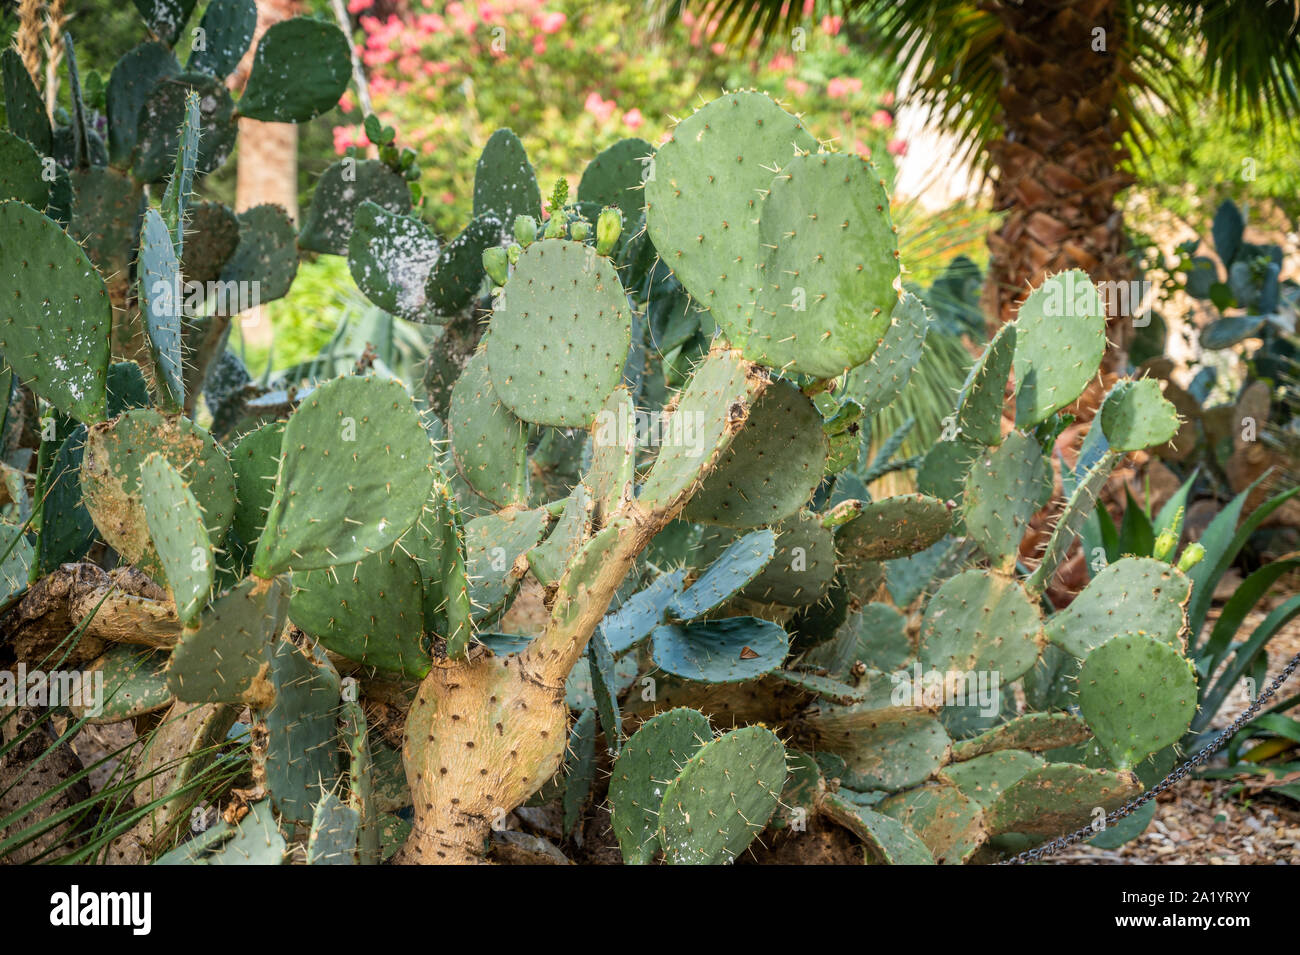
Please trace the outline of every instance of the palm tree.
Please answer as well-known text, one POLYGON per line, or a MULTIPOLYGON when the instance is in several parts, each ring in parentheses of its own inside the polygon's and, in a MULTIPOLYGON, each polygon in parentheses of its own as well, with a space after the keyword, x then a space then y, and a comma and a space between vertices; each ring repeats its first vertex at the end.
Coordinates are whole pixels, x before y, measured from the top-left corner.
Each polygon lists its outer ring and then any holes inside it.
MULTIPOLYGON (((671 19, 690 7, 706 22, 717 21, 734 49, 746 49, 755 35, 766 45, 825 13, 844 13, 855 27, 854 34, 915 69, 914 97, 940 125, 960 136, 990 176, 995 210, 1006 213, 1000 227, 989 235, 990 269, 985 302, 998 323, 1009 319, 1021 297, 1047 273, 1078 266, 1099 282, 1127 282, 1133 277, 1117 194, 1133 181, 1125 167, 1130 142, 1139 148, 1166 129, 1162 119, 1178 112, 1182 91, 1190 88, 1215 93, 1226 109, 1257 119, 1300 116, 1300 0, 862 0, 655 0, 658 16, 671 19), (1187 50, 1195 51, 1193 77, 1181 68, 1187 50)), ((1132 329, 1112 303, 1108 368, 1121 364, 1132 329)))

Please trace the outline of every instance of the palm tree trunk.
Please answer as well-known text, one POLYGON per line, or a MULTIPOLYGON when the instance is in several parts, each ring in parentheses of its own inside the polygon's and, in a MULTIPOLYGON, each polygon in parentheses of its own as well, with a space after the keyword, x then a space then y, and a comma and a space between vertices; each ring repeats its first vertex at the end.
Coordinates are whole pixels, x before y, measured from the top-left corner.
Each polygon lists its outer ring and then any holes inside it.
MULTIPOLYGON (((997 62, 1004 81, 999 97, 1005 133, 989 145, 994 168, 994 208, 1007 211, 1002 227, 988 237, 991 258, 985 305, 998 324, 1011 320, 1021 299, 1048 274, 1071 268, 1085 269, 1097 283, 1127 282, 1133 277, 1117 194, 1133 180, 1118 167, 1126 155, 1121 142, 1126 127, 1114 108, 1121 77, 1125 22, 1116 0, 991 0, 987 5, 1005 25, 1005 41, 997 62)), ((1130 317, 1117 314, 1120 296, 1108 296, 1108 347, 1102 371, 1121 370, 1132 327, 1130 317)))

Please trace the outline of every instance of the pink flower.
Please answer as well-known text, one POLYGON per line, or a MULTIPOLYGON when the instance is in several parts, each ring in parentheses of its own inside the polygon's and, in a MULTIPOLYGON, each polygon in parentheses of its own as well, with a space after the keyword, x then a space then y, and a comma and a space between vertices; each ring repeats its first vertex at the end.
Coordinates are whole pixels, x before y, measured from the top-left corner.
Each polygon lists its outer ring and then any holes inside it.
POLYGON ((841 98, 853 93, 859 92, 862 88, 862 79, 851 77, 834 77, 827 84, 827 95, 831 98, 841 98))
POLYGON ((347 7, 349 13, 358 13, 363 10, 369 9, 374 5, 374 0, 349 0, 347 7))
POLYGON ((887 149, 890 154, 900 157, 906 156, 908 145, 906 141, 901 139, 891 139, 887 145, 887 149))
POLYGON ((421 14, 416 19, 416 26, 419 33, 426 36, 439 34, 446 31, 446 24, 442 17, 435 14, 421 14))
POLYGON ((352 143, 352 137, 353 131, 351 127, 343 126, 337 126, 332 129, 333 139, 333 147, 336 154, 341 155, 345 153, 347 149, 352 143))
POLYGON ((888 129, 893 123, 893 117, 891 113, 884 109, 880 109, 874 112, 870 121, 873 128, 880 130, 888 129))
POLYGON ((596 117, 599 123, 607 122, 616 109, 616 103, 611 100, 604 100, 597 92, 593 91, 587 95, 584 105, 584 109, 596 117))
POLYGON ((721 56, 725 54, 727 48, 725 44, 721 42, 715 42, 711 44, 710 49, 715 56, 721 56))
POLYGON ((452 64, 444 61, 427 61, 422 64, 421 70, 427 75, 445 74, 451 71, 452 64))
POLYGON ((549 36, 557 32, 567 23, 567 17, 565 13, 557 11, 542 11, 533 15, 531 22, 533 26, 549 36))
POLYGON ((809 84, 796 78, 791 77, 786 79, 785 84, 785 89, 794 95, 799 96, 805 95, 808 92, 809 84))
POLYGON ((775 72, 784 72, 793 68, 795 64, 794 58, 790 53, 782 52, 773 56, 768 65, 769 69, 775 72))
POLYGON ((354 99, 351 90, 345 90, 341 96, 338 105, 340 110, 346 113, 352 111, 355 107, 354 99))
POLYGON ((623 118, 623 122, 630 130, 636 130, 645 123, 640 109, 634 108, 624 113, 623 118))
POLYGON ((547 46, 545 39, 541 36, 534 36, 532 42, 532 48, 535 55, 540 56, 546 54, 547 46))
POLYGON ((449 205, 455 202, 457 197, 452 191, 444 191, 440 197, 442 204, 449 205))
POLYGON ((842 16, 828 15, 822 18, 821 25, 822 30, 832 36, 838 35, 843 25, 843 20, 842 16))
POLYGON ((880 100, 882 106, 889 107, 893 105, 895 101, 895 94, 891 91, 886 91, 881 96, 880 100))
POLYGON ((860 139, 855 139, 853 146, 853 151, 863 159, 870 159, 871 155, 871 149, 860 139))

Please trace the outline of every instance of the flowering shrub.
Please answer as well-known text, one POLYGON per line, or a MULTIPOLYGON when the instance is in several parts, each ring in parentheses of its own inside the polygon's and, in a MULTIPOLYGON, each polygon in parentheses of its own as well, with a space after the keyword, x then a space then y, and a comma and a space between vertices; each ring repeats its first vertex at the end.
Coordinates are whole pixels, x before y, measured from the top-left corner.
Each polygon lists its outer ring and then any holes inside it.
MULTIPOLYGON (((890 74, 847 45, 839 17, 809 24, 804 34, 756 63, 751 51, 731 51, 712 26, 688 15, 656 41, 646 37, 644 12, 635 1, 592 5, 569 0, 503 0, 438 4, 425 0, 403 16, 374 17, 375 0, 350 0, 349 8, 359 24, 358 50, 369 75, 373 105, 380 119, 400 130, 399 143, 419 152, 427 215, 442 232, 456 231, 468 217, 475 160, 490 133, 502 125, 518 132, 543 182, 568 173, 617 140, 635 135, 657 143, 666 137, 679 104, 703 101, 723 87, 761 87, 801 113, 816 136, 875 159, 892 182, 894 157, 905 154, 906 144, 894 136, 890 74)), ((350 91, 339 103, 346 123, 333 130, 335 152, 368 145, 355 98, 350 91)))

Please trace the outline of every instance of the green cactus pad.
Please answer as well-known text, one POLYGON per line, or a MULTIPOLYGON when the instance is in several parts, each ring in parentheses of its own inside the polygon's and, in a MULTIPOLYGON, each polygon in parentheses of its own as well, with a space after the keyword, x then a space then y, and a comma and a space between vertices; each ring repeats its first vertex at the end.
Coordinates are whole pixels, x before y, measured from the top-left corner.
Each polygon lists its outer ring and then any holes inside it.
POLYGON ((889 201, 877 170, 855 154, 819 154, 796 156, 777 174, 763 203, 759 221, 759 240, 764 252, 760 268, 763 278, 744 350, 747 356, 773 367, 829 379, 868 360, 888 326, 899 297, 893 286, 899 275, 897 240, 890 218, 889 201))
POLYGON ((1180 427, 1177 410, 1162 394, 1158 381, 1152 377, 1138 380, 1120 380, 1113 386, 1103 402, 1100 413, 1100 426, 1109 446, 1116 451, 1129 452, 1162 445, 1174 438, 1180 427))
POLYGON ((912 705, 890 705, 893 687, 890 678, 883 674, 871 674, 865 690, 872 698, 847 706, 820 702, 805 711, 804 718, 823 749, 841 756, 845 760, 844 784, 857 789, 898 791, 917 784, 931 776, 946 760, 951 742, 940 721, 931 713, 912 705))
POLYGON ((841 680, 846 678, 855 662, 861 662, 871 669, 884 672, 896 671, 911 659, 913 651, 906 634, 906 619, 896 608, 884 603, 868 603, 857 613, 851 614, 834 638, 810 650, 803 658, 803 664, 824 669, 841 680))
POLYGON ((285 622, 289 601, 278 579, 266 586, 249 578, 215 599, 194 625, 186 629, 172 654, 167 673, 167 686, 177 699, 197 703, 227 703, 262 702, 271 689, 269 681, 270 651, 285 622))
POLYGON ((73 194, 68 225, 68 233, 78 241, 102 277, 106 275, 110 296, 118 305, 126 301, 133 254, 138 244, 141 213, 144 203, 142 188, 130 175, 108 167, 92 167, 85 169, 73 169, 69 174, 73 194))
POLYGON ((964 492, 965 480, 977 455, 983 450, 983 446, 959 435, 953 440, 940 440, 929 449, 918 469, 916 479, 918 491, 944 501, 959 502, 964 492))
POLYGON ((0 522, 0 555, 5 555, 0 562, 0 609, 7 608, 13 600, 26 591, 30 570, 36 558, 33 545, 25 536, 24 526, 0 522))
POLYGON ((199 508, 209 540, 220 543, 232 520, 235 503, 235 480, 225 454, 208 433, 181 415, 164 415, 151 409, 134 409, 89 430, 80 474, 86 507, 105 541, 126 560, 153 574, 163 570, 150 537, 141 496, 140 466, 151 453, 159 453, 182 475, 199 508))
POLYGON ((828 793, 821 804, 821 811, 833 820, 848 829, 864 842, 872 863, 884 865, 934 865, 934 859, 929 849, 916 834, 895 819, 873 811, 838 793, 828 793))
POLYGON ((250 805, 250 812, 232 827, 223 821, 201 835, 170 851, 156 861, 155 865, 279 865, 284 863, 288 845, 276 823, 270 800, 264 799, 250 805))
POLYGON ((170 465, 163 454, 156 452, 150 454, 140 465, 141 505, 145 514, 152 544, 162 566, 182 624, 190 622, 207 602, 211 592, 215 570, 211 541, 204 526, 205 517, 194 495, 179 472, 170 465))
POLYGON ((567 836, 577 826, 590 794, 596 771, 596 755, 595 744, 598 731, 596 711, 587 709, 575 720, 571 730, 563 769, 564 789, 562 800, 563 812, 563 831, 567 836))
POLYGON ((831 678, 800 670, 777 670, 772 672, 771 677, 789 684, 831 704, 852 705, 867 700, 868 692, 831 678))
POLYGON ((1052 763, 1032 769, 1011 785, 991 804, 985 803, 987 824, 991 834, 1015 833, 1042 838, 1051 838, 1084 826, 1097 818, 1097 808, 1109 813, 1139 795, 1143 788, 1137 777, 1130 772, 1117 772, 1062 763, 1052 763))
POLYGON ((785 748, 775 734, 761 726, 746 726, 710 741, 694 753, 665 791, 659 816, 659 840, 668 864, 716 864, 733 862, 763 830, 777 806, 787 776, 785 748))
POLYGON ((412 321, 428 320, 426 287, 430 274, 438 260, 441 249, 436 237, 418 218, 392 213, 367 199, 357 207, 347 252, 351 276, 366 297, 390 314, 412 321))
POLYGON ((166 411, 179 411, 184 402, 185 390, 181 361, 181 316, 183 293, 180 284, 180 266, 171 237, 161 215, 152 207, 145 214, 137 263, 140 305, 145 321, 160 399, 166 411))
POLYGON ((265 204, 248 209, 238 215, 239 225, 239 242, 221 270, 221 281, 228 297, 233 297, 240 305, 214 303, 218 314, 232 315, 241 310, 242 298, 251 298, 253 283, 256 283, 258 302, 265 303, 285 296, 297 273, 298 260, 294 228, 286 212, 279 206, 265 204), (241 290, 228 283, 242 283, 249 291, 241 295, 241 290))
POLYGON ((872 416, 893 402, 903 390, 921 359, 932 317, 919 298, 905 291, 892 310, 889 324, 881 336, 869 360, 849 372, 844 392, 862 406, 864 417, 872 416))
POLYGON ((237 132, 234 104, 222 81, 206 74, 186 72, 160 78, 140 109, 137 127, 138 140, 133 171, 136 178, 145 183, 160 183, 171 173, 180 143, 180 130, 187 114, 187 98, 192 91, 198 96, 200 104, 200 131, 196 175, 204 176, 222 166, 234 148, 237 132))
POLYGON ((121 164, 128 160, 137 143, 142 109, 153 93, 160 80, 180 74, 183 70, 169 47, 154 41, 148 41, 138 45, 122 56, 113 67, 106 89, 109 152, 114 164, 121 164))
POLYGON ((974 800, 986 809, 997 801, 1015 783, 1027 774, 1046 764, 1041 757, 1025 751, 1008 749, 993 752, 967 761, 950 764, 942 770, 940 778, 956 786, 969 798, 974 800))
POLYGON ((543 542, 528 551, 527 557, 532 574, 545 586, 550 586, 558 583, 569 563, 575 556, 589 537, 591 531, 590 496, 585 486, 581 484, 575 486, 569 497, 565 499, 563 510, 552 531, 543 542))
POLYGON ((105 285, 79 245, 55 222, 20 202, 0 202, 0 233, 10 238, 0 250, 0 272, 7 276, 8 289, 0 306, 0 349, 8 364, 25 384, 59 410, 89 425, 105 418, 111 308, 105 285))
POLYGON ((502 223, 513 224, 517 216, 526 215, 540 221, 542 213, 541 196, 535 173, 522 144, 514 132, 506 127, 492 133, 476 165, 473 196, 473 216, 492 215, 502 223))
POLYGON ((298 244, 304 250, 347 256, 358 209, 367 201, 394 215, 406 215, 410 210, 410 191, 404 179, 379 160, 346 157, 328 167, 317 182, 299 233, 298 244))
POLYGON ((1048 639, 1076 657, 1086 658, 1092 650, 1120 633, 1139 633, 1155 638, 1181 652, 1184 648, 1183 634, 1187 626, 1186 607, 1192 584, 1179 570, 1162 561, 1141 557, 1128 557, 1106 566, 1068 606, 1050 617, 1045 628, 1048 639))
POLYGON ((331 24, 304 17, 295 17, 274 24, 263 34, 254 52, 250 75, 239 103, 239 115, 262 121, 303 123, 322 114, 336 105, 348 84, 351 68, 351 53, 347 39, 339 29, 331 24))
POLYGON ((457 237, 445 247, 429 274, 425 290, 427 303, 434 315, 446 318, 454 315, 468 306, 483 284, 485 274, 482 262, 482 251, 500 244, 504 227, 501 221, 494 216, 486 215, 473 219, 457 237))
POLYGON ((1026 673, 1034 664, 1045 641, 1039 612, 1017 581, 980 570, 967 570, 945 581, 927 604, 919 638, 918 659, 922 666, 948 673, 999 671, 1004 684, 1026 673))
POLYGON ((167 660, 166 654, 118 643, 96 660, 83 673, 83 687, 93 686, 98 674, 103 674, 103 697, 99 708, 76 705, 69 705, 70 712, 75 719, 86 718, 90 724, 105 724, 117 722, 166 708, 172 701, 164 671, 167 660))
POLYGON ((1018 427, 1032 427, 1073 402, 1097 373, 1105 347, 1106 313, 1100 294, 1086 272, 1076 269, 1050 276, 1031 292, 1019 309, 1016 325, 1014 372, 1016 381, 1016 423, 1018 427))
POLYGON ((926 549, 942 538, 951 530, 953 519, 951 511, 943 501, 923 494, 906 494, 882 499, 865 505, 858 517, 837 530, 836 541, 842 555, 851 561, 896 559, 926 549))
POLYGON ((180 37, 198 0, 134 0, 135 6, 145 21, 151 33, 169 46, 173 46, 180 37))
POLYGON ((615 143, 598 154, 584 170, 577 194, 579 201, 601 207, 612 206, 618 208, 622 216, 625 235, 637 225, 643 212, 645 197, 643 180, 655 155, 655 147, 640 138, 626 138, 615 143))
POLYGON ((815 152, 817 144, 798 119, 784 111, 762 92, 734 92, 716 99, 676 125, 672 139, 659 148, 645 186, 648 234, 661 257, 695 299, 709 309, 733 345, 743 347, 750 328, 756 297, 762 282, 758 219, 763 195, 772 185, 773 173, 791 162, 798 151, 815 152))
POLYGON ((954 744, 953 757, 957 760, 970 760, 986 754, 1006 750, 1024 750, 1043 752, 1087 740, 1091 734, 1087 726, 1081 718, 1067 713, 1030 712, 1020 716, 971 738, 954 744))
POLYGON ((582 480, 590 492, 599 518, 603 521, 633 496, 638 436, 634 401, 625 386, 620 385, 614 389, 597 415, 592 432, 590 466, 582 480))
POLYGON ((487 359, 493 384, 502 401, 522 420, 560 427, 590 427, 608 395, 621 383, 631 335, 631 310, 612 263, 583 244, 566 240, 546 240, 533 243, 521 254, 494 311, 487 340, 487 359))
POLYGON ((109 369, 107 380, 107 410, 109 418, 114 418, 126 411, 136 408, 144 408, 150 406, 150 397, 147 382, 138 365, 132 361, 114 362, 109 369))
POLYGON ((934 861, 939 864, 958 865, 968 861, 988 837, 982 810, 978 803, 964 795, 952 783, 932 782, 884 799, 877 807, 881 813, 896 819, 917 835, 933 854, 934 861))
POLYGON ((0 200, 15 199, 37 210, 44 210, 49 200, 49 186, 42 177, 42 158, 27 141, 7 131, 0 131, 0 200))
POLYGON ((275 421, 266 423, 241 437, 231 451, 230 461, 235 478, 237 500, 232 523, 233 529, 243 543, 253 546, 258 540, 265 525, 266 515, 273 499, 285 426, 284 422, 275 421))
POLYGON ((187 64, 187 70, 207 73, 216 77, 224 77, 233 72, 248 49, 254 34, 257 18, 256 4, 252 0, 212 0, 205 10, 200 23, 204 38, 203 48, 192 51, 187 64))
POLYGON ((326 793, 315 806, 306 850, 308 865, 356 865, 360 824, 360 815, 356 809, 344 804, 334 793, 326 793))
POLYGON ((706 570, 692 586, 676 597, 668 607, 668 612, 678 620, 688 621, 697 619, 723 604, 753 581, 776 553, 776 537, 771 529, 762 529, 746 535, 731 544, 706 570))
POLYGON ((375 377, 348 376, 325 383, 305 398, 289 419, 283 439, 284 456, 275 493, 253 561, 253 573, 266 578, 287 570, 302 571, 354 563, 393 544, 420 516, 433 484, 431 442, 401 382, 375 377))
POLYGON ((1014 324, 1003 325, 989 343, 981 357, 971 368, 959 394, 957 422, 958 432, 965 442, 987 446, 997 445, 1002 440, 1001 425, 1006 383, 1013 366, 1017 342, 1018 326, 1014 324))
POLYGON ((1024 585, 1031 594, 1038 594, 1045 591, 1057 569, 1063 561, 1088 520, 1096 511, 1098 496, 1122 454, 1108 451, 1095 463, 1079 481, 1058 518, 1038 566, 1024 585))
POLYGON ((821 426, 821 416, 810 399, 789 383, 780 380, 768 386, 755 403, 744 426, 683 511, 684 519, 739 528, 776 523, 796 514, 821 481, 829 448, 821 426))
POLYGON ((626 742, 611 771, 608 797, 611 810, 611 823, 626 864, 649 864, 659 851, 658 818, 667 785, 677 777, 686 763, 712 735, 709 720, 696 710, 676 707, 647 720, 626 742))
POLYGON ((335 783, 339 767, 336 727, 336 719, 340 701, 340 678, 320 651, 299 647, 287 639, 282 639, 272 647, 270 676, 275 701, 255 715, 266 730, 266 747, 264 753, 255 753, 255 768, 264 780, 275 806, 286 820, 305 823, 311 820, 313 806, 335 783))
POLYGON ((600 727, 605 736, 607 749, 615 755, 622 748, 622 719, 618 703, 619 687, 619 676, 613 651, 599 626, 589 639, 587 650, 589 672, 596 711, 599 716, 600 727))
POLYGON ((539 543, 549 524, 549 518, 546 508, 527 510, 508 508, 496 513, 481 516, 467 522, 465 526, 466 569, 470 583, 470 596, 476 619, 485 619, 503 608, 514 592, 528 568, 525 554, 539 543))
POLYGON ((1084 661, 1078 680, 1080 713, 1117 768, 1129 769, 1147 756, 1180 739, 1189 727, 1197 706, 1197 681, 1193 665, 1174 649, 1152 637, 1139 634, 1118 635, 1090 652, 1084 661))
POLYGON ((834 538, 831 531, 822 526, 819 515, 811 512, 802 512, 795 517, 784 521, 776 527, 776 551, 763 569, 744 589, 741 595, 747 599, 786 606, 805 606, 823 598, 830 588, 836 572, 836 556, 834 538))
POLYGON ((82 501, 80 471, 87 434, 85 425, 77 425, 62 442, 49 470, 45 486, 45 503, 42 509, 40 531, 37 550, 39 567, 42 574, 51 573, 63 563, 79 561, 87 554, 96 537, 94 524, 82 501))
POLYGON ((686 573, 683 568, 660 575, 649 585, 628 597, 618 609, 605 617, 601 624, 614 652, 620 654, 625 652, 649 636, 662 621, 664 612, 679 592, 686 573))
POLYGON ((399 547, 373 554, 356 564, 293 574, 294 590, 288 613, 292 622, 328 649, 364 665, 418 679, 427 674, 431 663, 423 644, 424 618, 421 570, 416 561, 399 547))
POLYGON ((13 47, 0 53, 0 64, 6 108, 6 117, 9 130, 29 143, 41 154, 51 155, 53 151, 53 136, 44 102, 24 64, 22 57, 13 47))
POLYGON ((687 624, 659 626, 653 633, 651 655, 655 663, 666 672, 687 679, 705 683, 734 683, 753 679, 779 667, 789 652, 789 637, 779 625, 752 617, 734 617, 717 620, 687 624))
POLYGON ((638 499, 647 506, 670 507, 693 489, 716 452, 731 441, 734 431, 731 421, 733 411, 738 404, 742 411, 748 406, 754 386, 751 382, 752 368, 733 352, 710 353, 696 370, 682 394, 676 410, 664 425, 673 439, 663 444, 638 499))
POLYGON ((1011 432, 1000 446, 979 455, 967 475, 963 500, 962 519, 968 533, 1000 571, 1009 572, 1014 566, 1021 541, 1032 515, 1049 501, 1052 490, 1052 475, 1050 466, 1037 441, 1019 432, 1011 432))
POLYGON ((453 455, 458 470, 475 492, 498 506, 527 504, 529 495, 529 470, 527 462, 528 427, 503 404, 494 388, 488 365, 488 354, 481 347, 467 363, 452 392, 448 424, 453 455))
MULTIPOLYGON (((218 202, 206 201, 192 204, 188 209, 189 228, 181 259, 183 273, 188 281, 204 283, 217 279, 240 243, 240 220, 230 208, 218 202)), ((294 235, 290 225, 289 238, 292 243, 294 235)))

